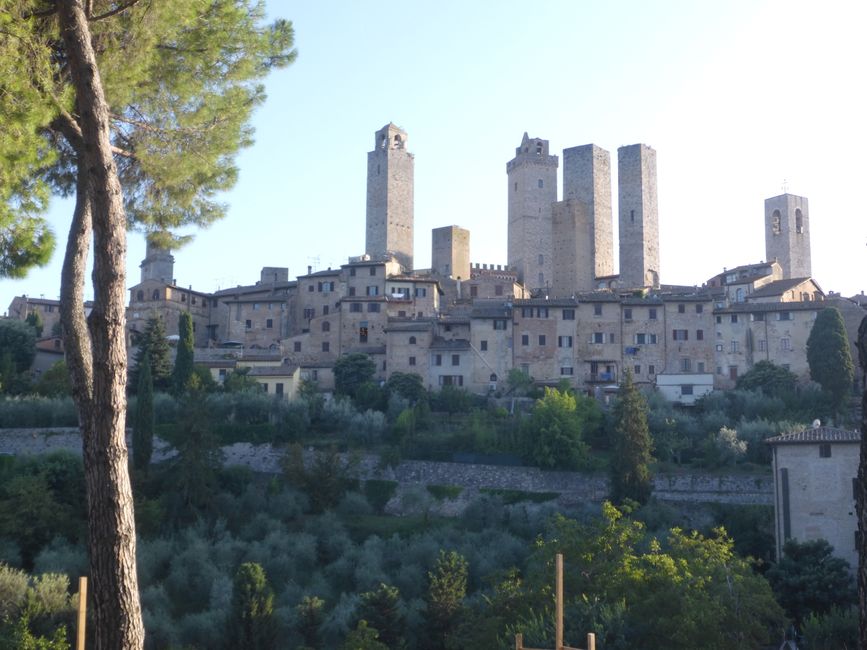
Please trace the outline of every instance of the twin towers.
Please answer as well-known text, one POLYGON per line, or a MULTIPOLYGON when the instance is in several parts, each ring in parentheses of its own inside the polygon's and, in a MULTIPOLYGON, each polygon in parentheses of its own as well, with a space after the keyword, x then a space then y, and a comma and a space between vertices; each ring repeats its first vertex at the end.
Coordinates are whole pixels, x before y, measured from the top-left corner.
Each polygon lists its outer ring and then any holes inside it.
MULTIPOLYGON (((658 211, 656 189, 656 155, 653 149, 640 143, 618 149, 620 274, 615 276, 609 152, 593 144, 563 150, 563 200, 557 201, 558 157, 549 154, 549 141, 530 137, 525 133, 514 159, 507 163, 508 189, 508 266, 516 271, 521 282, 530 289, 542 289, 548 295, 561 297, 602 287, 659 287, 658 211)), ((376 132, 374 150, 368 153, 366 251, 370 256, 394 255, 407 271, 413 269, 413 186, 414 156, 406 150, 407 133, 391 123, 376 132)), ((465 255, 453 250, 453 256, 469 259, 469 250, 465 255)), ((468 248, 469 237, 459 243, 468 248)))

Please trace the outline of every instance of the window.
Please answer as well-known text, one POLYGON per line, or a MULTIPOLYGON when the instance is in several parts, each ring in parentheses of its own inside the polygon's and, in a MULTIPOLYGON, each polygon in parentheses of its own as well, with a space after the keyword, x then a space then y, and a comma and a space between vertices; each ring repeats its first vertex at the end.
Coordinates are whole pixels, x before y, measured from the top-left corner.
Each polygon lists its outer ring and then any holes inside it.
POLYGON ((275 384, 275 391, 276 395, 283 395, 284 393, 284 384, 280 382, 279 382, 275 384))
POLYGON ((488 349, 488 344, 487 340, 484 340, 480 341, 480 350, 483 351, 487 351, 488 349))
POLYGON ((705 363, 704 361, 700 361, 698 362, 697 363, 697 372, 700 373, 705 373, 705 363))
POLYGON ((263 383, 262 386, 262 391, 266 393, 268 392, 268 385, 267 383, 263 383))
POLYGON ((736 314, 731 314, 730 321, 731 319, 731 323, 735 324, 738 323, 738 315, 736 314))
POLYGON ((652 376, 653 375, 655 375, 655 365, 652 364, 648 366, 648 374, 652 376))
POLYGON ((724 348, 723 344, 717 344, 716 346, 716 350, 717 352, 721 352, 725 349, 724 348))
POLYGON ((685 304, 678 304, 678 313, 685 313, 686 309, 684 308, 686 307, 685 304))
POLYGON ((756 322, 763 322, 765 319, 765 314, 763 313, 753 313, 752 316, 752 320, 756 322))
POLYGON ((321 326, 322 333, 323 332, 330 332, 330 322, 328 321, 324 321, 321 326))
POLYGON ((543 179, 538 179, 537 184, 538 188, 541 189, 544 187, 543 179))
POLYGON ((454 366, 459 366, 460 364, 460 355, 458 354, 452 354, 451 359, 451 365, 454 366))
POLYGON ((778 316, 778 320, 781 321, 787 321, 791 320, 791 312, 779 312, 778 316))
POLYGON ((781 350, 786 351, 792 350, 791 345, 791 340, 788 338, 781 338, 780 343, 781 350))
POLYGON ((657 344, 657 334, 653 333, 636 333, 635 336, 635 343, 638 345, 653 344, 657 344))
POLYGON ((137 300, 139 301, 143 301, 144 299, 144 294, 143 290, 139 290, 137 293, 137 300))
POLYGON ((759 351, 763 351, 761 352, 767 351, 767 341, 765 340, 759 340, 758 343, 758 347, 759 351))
POLYGON ((542 266, 543 264, 544 266, 544 256, 543 254, 539 254, 538 257, 538 265, 542 266))
POLYGON ((604 333, 600 332, 593 332, 590 342, 594 344, 601 344, 605 342, 605 337, 604 333))
POLYGON ((330 350, 330 343, 327 341, 323 342, 322 341, 321 348, 322 352, 329 352, 330 350))
POLYGON ((637 364, 633 366, 633 371, 635 375, 639 375, 641 372, 641 365, 637 364))
POLYGON ((159 290, 157 290, 155 289, 152 294, 152 300, 158 300, 160 299, 160 295, 159 290))
POLYGON ((495 296, 502 296, 503 294, 503 286, 499 284, 498 284, 496 285, 495 286, 495 296))
POLYGON ((733 340, 729 343, 731 343, 730 348, 731 353, 737 353, 739 348, 739 342, 735 340, 733 340))
POLYGON ((436 354, 434 360, 434 365, 437 366, 441 366, 442 364, 442 355, 440 354, 436 354))
POLYGON ((273 319, 266 319, 266 329, 272 329, 273 327, 273 319))
POLYGON ((696 331, 696 340, 700 340, 699 341, 703 340, 703 330, 701 329, 697 330, 696 331))
POLYGON ((570 366, 565 366, 567 367, 562 367, 560 368, 560 372, 561 376, 572 376, 574 373, 574 369, 570 366))
POLYGON ((594 316, 601 316, 602 314, 603 305, 598 303, 594 305, 594 316))
POLYGON ((414 345, 417 344, 417 338, 414 336, 410 336, 408 341, 410 345, 414 345))
POLYGON ((414 296, 417 297, 426 297, 427 290, 426 287, 416 287, 414 290, 414 296))
POLYGON ((311 283, 309 286, 308 284, 308 292, 312 292, 314 291, 314 287, 311 283))
POLYGON ((399 310, 398 313, 398 318, 405 318, 406 316, 406 311, 404 310, 399 310))
POLYGON ((356 269, 354 268, 350 268, 350 275, 351 277, 355 277, 356 275, 356 269))
POLYGON ((354 302, 350 304, 350 312, 355 313, 357 313, 362 312, 363 308, 362 304, 357 302, 354 302))
POLYGON ((691 372, 691 359, 687 358, 682 358, 680 361, 680 372, 691 372))
POLYGON ((303 312, 303 318, 309 320, 315 317, 315 309, 313 308, 305 308, 303 312))
POLYGON ((623 313, 624 320, 631 321, 633 317, 631 308, 624 308, 623 313))
POLYGON ((411 366, 415 366, 416 364, 416 357, 414 356, 410 356, 408 359, 408 365, 411 366))
POLYGON ((366 343, 368 340, 368 329, 367 322, 363 321, 359 327, 359 343, 366 343))
POLYGON ((249 319, 245 321, 245 328, 248 330, 252 329, 252 323, 249 319))
POLYGON ((463 375, 444 375, 439 377, 439 385, 443 386, 450 385, 459 386, 463 386, 463 375))
POLYGON ((294 352, 300 352, 302 348, 301 349, 301 345, 302 345, 300 341, 295 341, 293 344, 293 348, 294 352))
POLYGON ((722 320, 722 317, 718 315, 716 317, 716 322, 717 324, 721 324, 722 320))
POLYGON ((379 294, 379 287, 376 285, 368 285, 366 288, 366 295, 369 296, 378 296, 379 294))
POLYGON ((693 389, 693 385, 681 385, 681 395, 684 396, 690 396, 694 394, 693 389))
POLYGON ((701 303, 695 305, 695 313, 699 314, 703 313, 703 304, 699 304, 701 303))
POLYGON ((371 276, 375 276, 376 274, 376 267, 370 267, 369 271, 369 275, 371 276))
POLYGON ((538 338, 538 345, 541 346, 545 346, 546 344, 546 335, 539 335, 538 338))
POLYGON ((367 311, 371 313, 376 313, 380 312, 380 307, 381 307, 380 303, 368 303, 367 307, 367 311))
POLYGON ((558 347, 563 348, 573 348, 573 336, 558 336, 558 347))
POLYGON ((562 309, 562 320, 575 320, 575 309, 562 309))
POLYGON ((350 297, 354 297, 356 294, 356 288, 354 287, 349 287, 348 294, 350 297))
POLYGON ((471 285, 470 290, 470 295, 473 299, 474 298, 478 296, 478 286, 476 285, 471 285))
POLYGON ((830 458, 832 454, 831 453, 831 447, 830 443, 823 443, 819 445, 819 454, 820 458, 830 458))
POLYGON ((672 332, 673 336, 673 340, 678 341, 688 341, 688 330, 684 329, 673 329, 672 332))
POLYGON ((655 308, 649 308, 648 317, 651 320, 656 320, 657 318, 657 309, 655 308))
POLYGON ((529 335, 527 334, 522 334, 521 338, 521 342, 522 346, 528 346, 529 344, 529 335))
POLYGON ((494 319, 493 322, 493 329, 496 330, 503 330, 503 331, 507 329, 507 320, 503 319, 494 319))
POLYGON ((329 306, 327 305, 325 306, 323 306, 323 310, 322 311, 323 315, 328 315, 329 313, 329 306))
POLYGON ((221 368, 218 373, 221 380, 225 380, 226 376, 227 376, 227 369, 223 368, 221 368))

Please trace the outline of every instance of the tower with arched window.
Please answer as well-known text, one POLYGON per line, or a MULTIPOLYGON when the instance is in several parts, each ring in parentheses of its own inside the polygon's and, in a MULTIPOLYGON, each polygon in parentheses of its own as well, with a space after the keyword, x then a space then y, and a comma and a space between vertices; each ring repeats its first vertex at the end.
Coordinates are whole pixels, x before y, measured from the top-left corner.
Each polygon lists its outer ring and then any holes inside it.
POLYGON ((368 156, 366 223, 366 239, 365 252, 376 258, 389 254, 394 255, 407 272, 413 269, 414 174, 414 156, 406 150, 407 133, 391 122, 375 133, 375 146, 368 156))
POLYGON ((811 259, 809 217, 809 207, 807 198, 786 193, 765 200, 765 226, 766 254, 768 262, 777 260, 782 268, 783 279, 811 277, 811 259))

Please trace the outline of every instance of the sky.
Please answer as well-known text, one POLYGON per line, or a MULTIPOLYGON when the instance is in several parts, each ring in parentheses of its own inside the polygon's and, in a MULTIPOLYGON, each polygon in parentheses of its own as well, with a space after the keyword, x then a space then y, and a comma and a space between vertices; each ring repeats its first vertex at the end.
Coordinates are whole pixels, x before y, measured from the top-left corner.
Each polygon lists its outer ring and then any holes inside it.
MULTIPOLYGON (((204 292, 257 282, 262 266, 289 267, 290 277, 339 265, 364 252, 367 152, 374 148, 374 132, 391 121, 408 132, 407 149, 415 155, 415 267, 430 266, 431 229, 454 224, 471 230, 471 261, 505 265, 507 237, 507 166, 524 133, 550 140, 551 153, 592 142, 611 152, 613 213, 617 215, 616 148, 643 142, 657 151, 661 282, 698 286, 723 269, 764 260, 764 199, 788 192, 809 198, 813 275, 823 290, 852 295, 867 289, 867 210, 858 200, 867 182, 867 90, 865 83, 867 4, 862 1, 738 0, 625 0, 455 1, 268 0, 268 15, 294 21, 297 62, 267 78, 268 101, 255 113, 256 143, 238 154, 239 181, 222 199, 230 206, 226 219, 196 233, 193 242, 174 253, 176 282, 204 292)), ((48 216, 60 242, 51 263, 22 280, 0 280, 0 310, 5 310, 15 295, 58 298, 62 253, 73 207, 69 201, 54 199, 48 216)), ((127 286, 139 282, 144 235, 132 232, 128 242, 127 286)))

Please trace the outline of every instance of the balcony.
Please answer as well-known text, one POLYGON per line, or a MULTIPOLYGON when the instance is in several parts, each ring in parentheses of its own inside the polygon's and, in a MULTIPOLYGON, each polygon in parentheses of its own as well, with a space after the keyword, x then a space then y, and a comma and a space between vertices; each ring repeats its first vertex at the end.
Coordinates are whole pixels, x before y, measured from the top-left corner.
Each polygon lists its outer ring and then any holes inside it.
POLYGON ((617 374, 615 370, 611 372, 598 372, 594 373, 592 372, 587 375, 587 383, 617 383, 617 374))

